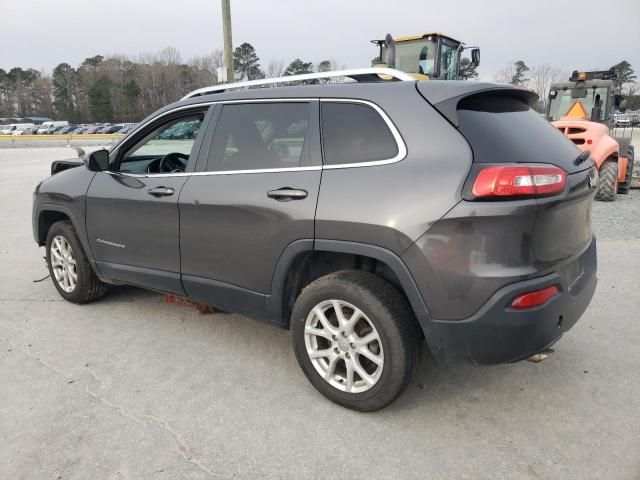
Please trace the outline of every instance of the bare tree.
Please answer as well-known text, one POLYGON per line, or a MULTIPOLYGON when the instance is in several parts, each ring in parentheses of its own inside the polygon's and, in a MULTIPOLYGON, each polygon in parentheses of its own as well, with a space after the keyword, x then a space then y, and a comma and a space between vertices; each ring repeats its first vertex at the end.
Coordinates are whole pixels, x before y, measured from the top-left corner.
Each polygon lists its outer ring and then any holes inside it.
POLYGON ((548 64, 541 65, 532 67, 529 72, 529 81, 527 86, 535 91, 539 97, 536 108, 539 112, 544 112, 547 104, 551 84, 558 81, 562 78, 562 72, 558 69, 554 68, 548 64))
POLYGON ((164 65, 174 65, 182 63, 181 56, 178 50, 174 47, 168 46, 163 49, 157 56, 157 61, 164 65))
POLYGON ((264 75, 268 78, 273 78, 282 76, 285 69, 283 60, 271 60, 268 64, 264 75))
POLYGON ((511 61, 505 65, 505 67, 498 71, 495 78, 495 82, 506 84, 510 83, 515 73, 514 61, 511 61))
POLYGON ((190 60, 188 65, 191 67, 194 75, 194 83, 199 87, 218 84, 217 69, 224 66, 224 58, 222 50, 216 50, 206 56, 195 57, 190 60))
POLYGON ((638 90, 638 83, 634 81, 628 83, 623 87, 625 87, 623 91, 625 96, 630 97, 634 96, 637 94, 638 90))
POLYGON ((526 75, 530 70, 523 60, 510 61, 503 69, 499 71, 496 77, 496 81, 500 83, 506 83, 519 86, 523 86, 528 83, 529 79, 526 75))

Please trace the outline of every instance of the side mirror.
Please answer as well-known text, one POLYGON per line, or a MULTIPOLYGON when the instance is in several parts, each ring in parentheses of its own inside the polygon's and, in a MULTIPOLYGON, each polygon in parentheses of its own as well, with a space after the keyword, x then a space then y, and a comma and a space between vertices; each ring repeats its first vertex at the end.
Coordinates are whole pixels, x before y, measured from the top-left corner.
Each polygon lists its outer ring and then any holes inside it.
POLYGON ((480 64, 480 49, 478 48, 473 48, 471 51, 471 56, 472 62, 477 68, 480 64))
POLYGON ((109 166, 109 153, 106 149, 102 149, 93 152, 88 155, 88 157, 85 157, 87 167, 90 171, 99 172, 107 170, 109 166))
POLYGON ((387 55, 386 62, 389 68, 395 68, 395 59, 396 53, 395 46, 395 42, 392 36, 388 33, 385 37, 385 43, 387 47, 387 55))

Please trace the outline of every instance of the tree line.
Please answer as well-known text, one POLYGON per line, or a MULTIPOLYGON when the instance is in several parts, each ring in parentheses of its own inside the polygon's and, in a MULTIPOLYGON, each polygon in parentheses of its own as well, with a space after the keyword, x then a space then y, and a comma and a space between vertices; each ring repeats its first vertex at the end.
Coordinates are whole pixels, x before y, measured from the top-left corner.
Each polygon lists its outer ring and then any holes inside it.
MULTIPOLYGON (((16 67, 6 71, 0 68, 0 117, 16 117, 42 116, 67 120, 74 123, 106 122, 111 121, 136 122, 158 109, 180 98, 192 90, 218 83, 217 73, 223 65, 223 52, 219 50, 184 62, 176 48, 168 47, 156 54, 148 54, 132 59, 118 55, 107 57, 99 55, 85 59, 76 69, 67 63, 59 63, 50 75, 31 68, 16 67)), ((297 58, 286 64, 276 59, 263 66, 254 47, 245 41, 234 50, 235 80, 248 80, 335 70, 342 68, 334 59, 327 59, 316 64, 297 58)), ((529 67, 522 59, 508 63, 496 76, 496 81, 529 87, 538 93, 540 99, 536 108, 541 112, 545 110, 550 86, 554 82, 568 79, 569 74, 547 65, 529 67)), ((623 61, 613 66, 619 74, 616 86, 619 93, 627 95, 629 109, 640 108, 640 96, 636 95, 637 87, 635 72, 628 62, 623 61)), ((466 76, 473 79, 478 75, 474 69, 466 76)))
MULTIPOLYGON (((217 71, 224 64, 223 51, 217 50, 207 55, 193 58, 185 63, 176 48, 168 47, 158 53, 146 55, 133 59, 118 55, 107 57, 99 55, 85 59, 76 69, 67 63, 61 63, 55 67, 50 75, 31 68, 14 67, 7 71, 0 68, 0 117, 16 118, 40 116, 66 120, 75 123, 106 122, 110 121, 137 122, 154 111, 178 99, 193 90, 218 83, 217 71)), ((328 59, 316 64, 296 58, 286 65, 281 61, 271 61, 263 68, 254 47, 244 42, 234 50, 234 60, 236 80, 247 80, 332 70, 340 67, 335 60, 328 59)))
MULTIPOLYGON (((545 112, 551 84, 563 81, 568 81, 571 73, 554 68, 547 64, 530 67, 522 60, 510 61, 503 69, 499 71, 495 79, 497 82, 530 88, 538 94, 539 99, 535 107, 541 113, 545 112)), ((627 108, 634 110, 640 108, 640 96, 636 94, 638 90, 637 78, 634 70, 628 61, 622 61, 610 67, 615 70, 617 78, 614 82, 615 92, 627 98, 627 108)))

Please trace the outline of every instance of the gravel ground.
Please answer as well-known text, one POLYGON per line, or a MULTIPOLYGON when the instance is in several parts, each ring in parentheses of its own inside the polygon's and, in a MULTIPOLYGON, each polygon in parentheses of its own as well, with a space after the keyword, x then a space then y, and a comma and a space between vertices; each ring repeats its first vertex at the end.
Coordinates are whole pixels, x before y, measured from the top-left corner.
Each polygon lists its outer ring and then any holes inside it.
POLYGON ((427 356, 405 394, 387 409, 373 414, 358 414, 328 402, 313 389, 302 374, 291 351, 288 332, 234 314, 200 315, 185 306, 164 304, 161 295, 133 288, 116 288, 100 301, 83 307, 62 301, 50 281, 32 283, 45 275, 41 249, 34 244, 31 233, 31 197, 34 185, 48 173, 50 161, 69 157, 69 149, 0 149, 0 340, 0 480, 79 479, 277 479, 284 478, 369 479, 522 479, 639 480, 640 474, 640 336, 638 278, 640 267, 640 192, 595 205, 593 220, 598 236, 599 284, 593 301, 578 324, 554 346, 556 353, 540 364, 525 362, 490 367, 434 364, 427 356))
POLYGON ((598 240, 607 239, 640 239, 640 190, 635 189, 626 195, 617 195, 615 201, 610 203, 604 202, 594 202, 592 217, 593 227, 598 240))

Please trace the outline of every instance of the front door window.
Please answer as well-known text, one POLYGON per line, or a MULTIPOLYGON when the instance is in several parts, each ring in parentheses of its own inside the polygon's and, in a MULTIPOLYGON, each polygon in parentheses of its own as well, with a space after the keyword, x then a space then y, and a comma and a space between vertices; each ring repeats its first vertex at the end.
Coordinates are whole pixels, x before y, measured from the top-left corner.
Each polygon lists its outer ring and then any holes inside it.
POLYGON ((169 173, 184 172, 204 117, 204 112, 199 112, 174 119, 157 127, 123 154, 116 171, 128 173, 169 173))

